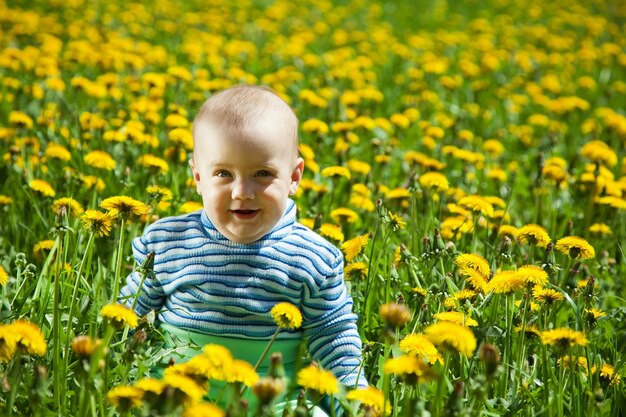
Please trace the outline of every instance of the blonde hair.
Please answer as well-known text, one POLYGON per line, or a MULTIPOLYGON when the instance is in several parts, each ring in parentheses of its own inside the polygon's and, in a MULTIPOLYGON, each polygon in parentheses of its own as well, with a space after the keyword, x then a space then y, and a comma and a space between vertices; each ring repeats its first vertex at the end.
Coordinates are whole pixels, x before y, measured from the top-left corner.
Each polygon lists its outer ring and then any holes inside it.
POLYGON ((200 108, 193 122, 193 130, 194 144, 198 140, 196 131, 201 122, 214 126, 224 128, 232 132, 239 132, 244 131, 262 121, 271 120, 284 126, 295 147, 297 154, 298 138, 298 121, 297 117, 291 108, 284 100, 268 87, 251 85, 238 85, 217 93, 206 100, 200 108))

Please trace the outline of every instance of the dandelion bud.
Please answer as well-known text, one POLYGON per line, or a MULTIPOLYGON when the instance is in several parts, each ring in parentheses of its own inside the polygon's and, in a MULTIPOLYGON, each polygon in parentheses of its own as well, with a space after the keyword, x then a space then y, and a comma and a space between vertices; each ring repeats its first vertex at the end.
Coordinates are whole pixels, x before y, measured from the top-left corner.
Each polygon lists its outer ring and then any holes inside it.
POLYGON ((434 231, 433 242, 433 249, 438 250, 442 250, 445 248, 445 244, 442 237, 439 229, 435 227, 434 231))
POLYGON ((79 335, 73 339, 71 344, 71 348, 78 357, 82 359, 89 359, 100 342, 96 341, 90 337, 85 335, 79 335))
POLYGON ((265 377, 261 378, 253 385, 252 390, 255 395, 259 401, 259 406, 267 405, 282 392, 284 388, 283 380, 269 377, 265 377))
POLYGON ((281 379, 286 377, 285 369, 284 368, 282 358, 282 354, 279 352, 273 352, 270 358, 270 364, 269 373, 270 377, 275 378, 281 379))
POLYGON ((430 252, 430 239, 428 236, 424 236, 422 239, 422 244, 424 248, 424 252, 430 252))
POLYGON ((455 415, 463 409, 463 401, 464 385, 463 381, 457 380, 454 384, 453 390, 448 401, 448 410, 450 413, 450 415, 455 415))
POLYGON ((297 403, 297 405, 294 411, 294 417, 310 417, 310 415, 308 407, 306 403, 306 398, 303 390, 301 390, 298 396, 297 403))
POLYGON ((35 369, 35 377, 33 383, 33 392, 37 395, 33 400, 39 401, 44 398, 46 393, 47 379, 47 375, 48 375, 46 367, 42 365, 38 365, 35 369))
POLYGON ((485 343, 481 346, 480 351, 480 359, 484 362, 486 369, 486 374, 491 377, 495 373, 500 362, 500 357, 499 353, 497 349, 494 345, 485 343))
POLYGON ((16 254, 15 263, 16 267, 21 268, 22 268, 27 265, 26 255, 22 252, 20 252, 16 254))
POLYGON ((597 403, 601 403, 604 399, 604 393, 602 389, 603 388, 598 388, 594 393, 594 398, 597 403))
POLYGON ((394 329, 398 329, 402 327, 411 320, 411 313, 409 309, 405 306, 401 304, 393 303, 386 303, 380 307, 379 313, 389 328, 394 329))

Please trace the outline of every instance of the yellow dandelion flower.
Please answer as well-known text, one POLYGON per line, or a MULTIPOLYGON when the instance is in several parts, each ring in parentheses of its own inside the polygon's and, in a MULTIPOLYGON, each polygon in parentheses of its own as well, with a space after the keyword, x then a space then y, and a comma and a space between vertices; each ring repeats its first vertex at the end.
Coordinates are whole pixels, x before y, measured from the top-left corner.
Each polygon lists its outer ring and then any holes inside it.
POLYGON ((408 198, 411 196, 411 192, 407 189, 403 188, 396 188, 391 190, 390 190, 385 193, 385 197, 388 199, 397 199, 408 198))
POLYGON ((172 192, 170 189, 156 185, 151 185, 146 188, 146 192, 151 198, 155 200, 167 202, 172 200, 173 196, 172 192))
POLYGON ((47 181, 39 179, 35 179, 29 182, 29 187, 35 191, 45 196, 49 197, 53 197, 57 194, 54 189, 47 181))
POLYGON ((5 195, 0 195, 0 207, 5 206, 11 205, 13 203, 13 199, 12 198, 5 195))
POLYGON ((7 284, 9 280, 9 276, 6 270, 0 265, 0 286, 3 286, 7 284))
POLYGON ((51 207, 54 213, 58 213, 62 210, 65 210, 69 214, 76 217, 81 215, 84 211, 82 205, 77 201, 69 197, 61 198, 54 201, 51 207))
POLYGON ((587 346, 588 340, 584 333, 566 328, 556 328, 556 329, 544 331, 540 333, 541 342, 546 345, 554 345, 560 348, 564 349, 568 347, 577 345, 580 346, 587 346))
POLYGON ((488 293, 490 290, 488 279, 484 275, 477 271, 473 269, 469 269, 459 270, 460 275, 466 276, 465 281, 469 283, 474 289, 483 293, 488 293))
POLYGON ((86 164, 91 167, 99 169, 103 169, 108 171, 112 171, 116 166, 116 162, 110 154, 104 151, 94 150, 84 155, 83 159, 86 164))
POLYGON ((350 159, 347 163, 347 167, 350 171, 351 173, 355 173, 360 174, 365 176, 369 174, 371 170, 371 165, 363 161, 358 160, 354 159, 350 159))
POLYGON ((181 146, 185 149, 190 151, 193 150, 193 137, 192 133, 189 129, 185 128, 174 128, 168 132, 168 138, 173 144, 181 146))
POLYGON ((455 323, 464 326, 470 327, 474 327, 478 325, 477 321, 465 315, 464 313, 455 311, 449 311, 447 312, 442 312, 434 314, 433 318, 440 321, 445 321, 455 323))
POLYGON ((445 175, 441 173, 437 172, 427 172, 419 177, 418 181, 420 186, 438 191, 445 191, 449 189, 449 183, 445 175))
POLYGON ((442 357, 432 342, 422 334, 410 334, 400 341, 399 346, 401 351, 407 354, 412 355, 422 360, 426 360, 428 363, 433 364, 437 361, 443 364, 443 359, 442 357))
POLYGON ((243 384, 246 386, 251 387, 258 381, 259 377, 253 366, 249 363, 245 361, 241 360, 233 360, 230 370, 226 377, 227 382, 238 382, 243 384))
POLYGON ((414 287, 411 289, 411 293, 420 297, 424 298, 427 296, 427 292, 425 289, 418 287, 414 287))
POLYGON ((206 393, 206 389, 198 384, 198 383, 191 378, 183 375, 173 374, 164 374, 163 382, 166 386, 174 389, 184 395, 187 401, 184 402, 192 402, 200 400, 206 393))
POLYGON ((566 180, 568 175, 566 170, 562 167, 557 165, 547 164, 542 168, 542 173, 543 177, 554 182, 558 184, 566 180))
POLYGON ((520 243, 525 244, 533 244, 539 247, 545 248, 551 240, 545 228, 539 225, 535 224, 529 224, 521 227, 518 231, 517 239, 520 243))
POLYGON ((321 174, 323 177, 338 178, 343 177, 349 179, 351 178, 351 174, 348 168, 340 166, 330 166, 322 169, 321 174))
POLYGON ((504 145, 499 141, 495 139, 489 139, 484 142, 482 146, 483 150, 489 154, 494 158, 500 156, 504 150, 504 145))
POLYGON ((123 305, 119 304, 110 304, 105 306, 100 310, 100 314, 103 318, 108 320, 114 327, 119 328, 126 326, 132 329, 136 327, 138 323, 138 318, 135 312, 129 308, 123 305))
POLYGON ((512 240, 516 240, 519 231, 517 230, 519 229, 514 226, 510 225, 506 225, 502 224, 498 230, 498 235, 502 236, 506 236, 510 239, 512 240))
POLYGON ((562 367, 569 368, 574 364, 578 367, 584 372, 587 372, 588 368, 588 363, 586 358, 581 356, 565 355, 567 356, 563 356, 557 360, 558 365, 562 367))
POLYGON ((30 116, 25 113, 18 111, 11 111, 9 114, 9 123, 13 126, 23 128, 33 128, 33 120, 30 116))
POLYGON ((34 245, 33 250, 33 254, 38 257, 42 257, 54 247, 55 241, 50 239, 49 239, 38 242, 34 245))
POLYGON ((609 381, 611 385, 615 385, 617 384, 621 381, 621 377, 619 373, 615 371, 614 367, 611 365, 607 364, 603 364, 600 370, 600 377, 605 379, 609 381))
POLYGON ((323 223, 320 227, 319 231, 321 235, 337 242, 343 242, 344 238, 344 235, 342 231, 340 226, 328 223, 323 223))
POLYGON ((137 163, 145 167, 150 168, 154 168, 162 172, 169 172, 169 166, 167 162, 161 158, 151 154, 146 154, 138 157, 137 163))
POLYGON ((121 385, 113 388, 107 394, 107 400, 117 408, 121 412, 126 412, 132 408, 138 407, 141 405, 143 392, 139 389, 135 387, 126 385, 121 385))
POLYGON ((335 209, 330 212, 330 217, 336 222, 340 222, 342 219, 349 223, 354 223, 359 220, 359 215, 354 211, 348 208, 342 207, 335 209))
POLYGON ((217 368, 229 368, 232 363, 234 359, 230 350, 223 346, 215 344, 208 344, 203 347, 203 351, 202 356, 210 363, 212 367, 217 368))
POLYGON ((616 166, 618 158, 617 155, 605 142, 598 140, 592 140, 584 145, 581 149, 581 154, 595 162, 600 162, 610 167, 616 166))
POLYGON ((480 213, 488 217, 493 217, 494 209, 492 204, 487 201, 482 197, 477 195, 472 195, 470 196, 466 196, 460 199, 458 203, 461 207, 468 209, 475 213, 480 213))
POLYGON ((532 292, 534 298, 539 301, 543 303, 551 305, 555 302, 564 300, 564 297, 562 293, 553 289, 537 287, 532 292))
POLYGON ((89 336, 85 335, 80 335, 73 338, 71 344, 71 348, 74 353, 80 358, 85 359, 89 359, 93 354, 95 350, 98 346, 100 341, 99 340, 95 340, 89 336))
POLYGON ((310 365, 298 371, 297 378, 297 384, 309 390, 312 390, 324 395, 333 395, 339 393, 339 385, 335 376, 330 372, 322 369, 314 365, 310 365))
POLYGON ((587 314, 591 316, 595 319, 606 316, 606 313, 596 308, 589 308, 591 309, 586 309, 584 310, 587 314))
POLYGON ((109 235, 112 225, 114 219, 110 215, 106 213, 101 212, 97 210, 88 209, 82 214, 81 218, 84 228, 99 237, 105 236, 109 235))
POLYGON ((4 362, 8 362, 12 358, 15 353, 17 346, 17 338, 15 333, 11 329, 10 325, 6 325, 0 324, 0 363, 4 362))
POLYGON ((317 119, 309 119, 302 123, 302 131, 311 133, 315 133, 321 135, 326 135, 329 131, 329 127, 326 123, 321 120, 317 119))
POLYGON ((574 259, 589 259, 595 257, 595 251, 593 247, 584 239, 577 236, 568 236, 557 240, 554 248, 574 259))
POLYGON ((182 417, 224 417, 225 413, 218 407, 212 404, 208 403, 198 403, 188 406, 183 412, 182 417))
POLYGON ((37 355, 41 356, 45 354, 47 349, 47 344, 41 329, 33 323, 26 320, 18 320, 8 325, 9 329, 15 336, 17 351, 22 350, 32 355, 37 355))
POLYGON ((298 329, 302 324, 302 315, 299 309, 294 305, 290 303, 286 302, 282 302, 275 305, 271 310, 271 314, 277 326, 281 328, 294 329, 298 329))
POLYGON ((423 382, 434 377, 434 373, 431 367, 422 360, 415 356, 411 355, 401 355, 400 357, 387 359, 385 362, 383 370, 385 374, 391 374, 403 376, 410 378, 409 383, 423 382))
POLYGON ((96 176, 89 175, 87 176, 80 176, 80 179, 85 189, 90 190, 93 188, 98 191, 102 191, 106 188, 104 181, 96 176))
POLYGON ((427 327, 424 331, 425 335, 435 346, 454 350, 466 356, 471 356, 476 348, 476 339, 472 331, 467 327, 454 323, 446 321, 441 321, 427 327))
MULTIPOLYGON (((524 327, 524 333, 526 337, 539 337, 541 333, 537 326, 530 324, 526 324, 524 327)), ((522 324, 518 325, 514 328, 515 332, 519 332, 518 333, 522 331, 522 324)))
POLYGON ((525 265, 518 268, 517 275, 523 279, 527 284, 531 284, 537 286, 545 286, 548 282, 548 276, 547 272, 538 266, 532 265, 525 265))
POLYGON ((152 394, 156 396, 160 395, 163 391, 165 387, 164 383, 160 380, 155 378, 142 378, 137 381, 134 385, 134 387, 141 390, 144 397, 148 394, 152 394))
POLYGON ((379 313, 381 317, 385 322, 388 326, 394 329, 400 328, 411 320, 411 312, 405 305, 391 302, 384 304, 380 306, 379 313))
POLYGON ((366 278, 368 273, 368 265, 363 262, 353 262, 348 264, 344 269, 344 275, 347 280, 362 280, 366 278))
POLYGON ((150 208, 145 203, 126 196, 114 196, 105 199, 101 202, 100 206, 106 210, 109 216, 126 221, 142 215, 148 214, 150 208))
POLYGON ((471 270, 475 271, 479 273, 486 279, 490 275, 491 271, 488 263, 485 258, 480 255, 476 254, 460 254, 455 259, 455 264, 458 266, 460 274, 467 275, 467 271, 471 270))
POLYGON ((194 212, 203 209, 203 207, 202 203, 197 202, 193 201, 189 201, 184 203, 179 207, 179 212, 183 214, 186 214, 194 212))
POLYGON ((69 150, 63 146, 55 143, 49 143, 44 153, 47 158, 53 159, 57 159, 63 161, 71 161, 71 154, 69 150))
POLYGON ((612 233, 611 227, 603 223, 594 223, 588 228, 589 232, 596 234, 607 236, 611 235, 612 233))
POLYGON ((497 272, 490 280, 487 287, 488 291, 492 291, 495 293, 506 294, 523 289, 527 286, 526 280, 515 271, 509 270, 497 272))
POLYGON ((608 205, 614 208, 621 210, 626 210, 626 199, 620 198, 621 197, 609 196, 604 196, 602 197, 596 198, 594 201, 598 204, 604 205, 608 205))
POLYGON ((352 239, 346 241, 341 245, 341 249, 342 249, 345 255, 345 261, 349 262, 355 259, 364 249, 367 245, 369 241, 370 234, 366 232, 366 234, 358 236, 352 239))
POLYGON ((367 196, 357 194, 353 194, 350 196, 349 205, 354 207, 365 211, 370 212, 374 211, 376 207, 374 202, 367 196))
POLYGON ((388 213, 388 219, 390 227, 391 225, 392 230, 396 231, 405 229, 407 224, 406 223, 403 218, 399 215, 391 212, 388 213))
POLYGON ((166 125, 167 126, 171 128, 179 128, 186 127, 190 124, 188 119, 184 116, 177 113, 172 113, 167 116, 164 121, 166 125))
POLYGON ((385 417, 391 415, 392 409, 389 401, 385 401, 382 391, 374 387, 370 386, 366 388, 361 388, 349 391, 346 395, 347 400, 359 402, 363 408, 373 411, 372 412, 373 417, 381 417, 383 414, 383 405, 385 408, 384 413, 385 417))

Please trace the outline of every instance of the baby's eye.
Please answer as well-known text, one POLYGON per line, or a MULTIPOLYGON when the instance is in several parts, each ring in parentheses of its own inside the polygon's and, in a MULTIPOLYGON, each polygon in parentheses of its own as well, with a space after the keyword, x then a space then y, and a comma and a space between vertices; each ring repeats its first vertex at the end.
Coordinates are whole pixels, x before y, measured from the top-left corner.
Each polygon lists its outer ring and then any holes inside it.
POLYGON ((258 177, 269 177, 273 175, 270 171, 266 170, 261 170, 256 173, 257 178, 258 177))
POLYGON ((225 170, 217 170, 215 174, 216 177, 230 177, 232 176, 231 173, 225 170))

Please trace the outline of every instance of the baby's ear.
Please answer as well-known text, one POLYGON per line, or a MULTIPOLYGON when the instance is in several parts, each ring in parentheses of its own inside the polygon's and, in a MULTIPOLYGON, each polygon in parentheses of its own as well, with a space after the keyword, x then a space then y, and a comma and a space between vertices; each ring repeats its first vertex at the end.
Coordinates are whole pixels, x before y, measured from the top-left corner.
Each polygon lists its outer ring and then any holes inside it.
POLYGON ((200 181, 200 177, 199 173, 196 169, 194 161, 192 156, 192 158, 190 158, 188 162, 191 169, 193 178, 196 183, 197 183, 200 181))
POLYGON ((302 178, 304 166, 304 161, 302 158, 298 158, 295 166, 292 172, 291 177, 291 182, 289 188, 289 195, 294 195, 298 188, 300 182, 302 178))

